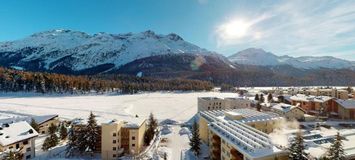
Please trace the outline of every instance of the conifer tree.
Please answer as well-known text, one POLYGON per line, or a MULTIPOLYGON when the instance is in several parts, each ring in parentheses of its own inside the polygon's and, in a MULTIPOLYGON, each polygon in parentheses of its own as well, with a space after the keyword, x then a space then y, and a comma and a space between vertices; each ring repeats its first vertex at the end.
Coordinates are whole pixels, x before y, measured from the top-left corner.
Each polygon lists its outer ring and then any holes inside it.
POLYGON ((37 131, 38 133, 39 131, 39 126, 37 122, 36 122, 34 118, 31 118, 31 124, 30 122, 31 127, 37 131))
POLYGON ((271 93, 269 93, 267 99, 269 103, 271 103, 273 99, 273 97, 271 93))
POLYGON ((85 127, 79 126, 81 127, 77 127, 79 128, 75 130, 77 138, 77 144, 76 142, 77 148, 79 153, 82 154, 87 151, 87 136, 86 138, 87 134, 87 131, 85 127))
POLYGON ((152 113, 150 113, 149 119, 149 123, 148 127, 153 129, 155 131, 157 129, 158 123, 157 121, 152 113))
POLYGON ((285 96, 281 95, 276 98, 278 98, 278 102, 283 103, 285 103, 284 97, 285 96))
POLYGON ((192 136, 191 136, 189 144, 191 148, 190 147, 191 151, 196 155, 194 156, 199 156, 200 152, 201 138, 200 140, 199 130, 199 126, 196 121, 193 123, 192 130, 192 136))
POLYGON ((66 128, 64 123, 62 123, 60 127, 60 136, 61 140, 63 140, 67 138, 68 133, 67 128, 66 128))
POLYGON ((96 117, 91 111, 89 116, 86 128, 86 143, 88 152, 89 152, 93 153, 96 149, 96 144, 98 141, 99 132, 98 131, 98 126, 95 117, 96 117))
POLYGON ((265 99, 263 94, 260 94, 260 101, 261 103, 265 102, 265 99))
POLYGON ((258 101, 261 100, 259 98, 259 94, 256 94, 254 99, 258 101))
POLYGON ((299 132, 295 135, 297 136, 291 141, 289 148, 289 159, 294 160, 307 160, 306 155, 304 151, 304 144, 303 137, 301 132, 299 132))
POLYGON ((257 111, 259 111, 260 112, 262 107, 261 106, 259 102, 256 104, 257 111))
POLYGON ((77 133, 76 133, 74 128, 72 126, 69 130, 68 137, 68 139, 66 151, 66 157, 72 157, 78 150, 78 143, 77 139, 78 141, 77 133))
POLYGON ((50 136, 46 138, 42 146, 42 150, 46 151, 55 146, 58 145, 59 141, 59 139, 56 133, 57 127, 53 124, 52 123, 48 129, 49 135, 50 136))
POLYGON ((145 145, 149 145, 151 141, 154 137, 156 129, 157 129, 158 123, 156 119, 155 119, 153 114, 151 112, 148 120, 148 128, 145 132, 144 137, 144 141, 145 145))
POLYGON ((21 148, 17 150, 10 150, 9 152, 5 152, 4 156, 0 158, 3 158, 5 160, 19 160, 23 159, 23 155, 24 156, 21 150, 23 149, 21 148))
POLYGON ((345 156, 343 147, 342 142, 342 138, 338 132, 334 141, 330 147, 328 151, 328 157, 326 157, 332 160, 345 160, 345 156))

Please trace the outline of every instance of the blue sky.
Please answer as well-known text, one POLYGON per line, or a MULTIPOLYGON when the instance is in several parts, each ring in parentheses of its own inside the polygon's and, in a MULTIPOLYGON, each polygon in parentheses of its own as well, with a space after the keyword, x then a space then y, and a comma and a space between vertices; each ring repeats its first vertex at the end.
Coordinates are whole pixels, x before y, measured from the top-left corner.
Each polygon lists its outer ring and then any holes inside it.
POLYGON ((199 46, 228 56, 238 51, 251 47, 261 48, 279 55, 304 56, 333 56, 351 60, 355 60, 355 1, 346 0, 340 1, 315 0, 295 1, 269 1, 247 0, 243 1, 233 0, 104 0, 28 0, 8 1, 2 0, 0 7, 0 41, 4 41, 20 39, 37 32, 54 29, 69 29, 83 31, 92 34, 99 32, 119 33, 134 32, 141 32, 147 30, 152 30, 159 34, 177 33, 186 40, 199 46))

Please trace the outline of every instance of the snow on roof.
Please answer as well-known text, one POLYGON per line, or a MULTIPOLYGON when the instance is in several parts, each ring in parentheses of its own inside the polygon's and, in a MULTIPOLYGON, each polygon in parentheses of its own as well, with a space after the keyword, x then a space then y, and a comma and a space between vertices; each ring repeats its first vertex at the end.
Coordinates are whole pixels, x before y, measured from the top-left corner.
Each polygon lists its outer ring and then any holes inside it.
POLYGON ((344 100, 340 99, 337 99, 336 102, 343 107, 349 109, 355 109, 355 100, 353 99, 344 100))
POLYGON ((0 142, 1 146, 5 146, 21 141, 38 136, 38 134, 27 122, 23 121, 20 121, 22 122, 18 122, 9 124, 3 124, 0 129, 0 142))
POLYGON ((0 123, 10 123, 22 121, 27 121, 25 122, 31 123, 32 119, 33 118, 36 122, 37 123, 40 125, 43 123, 48 121, 54 118, 58 117, 58 115, 44 115, 40 116, 27 116, 15 118, 0 119, 0 123))
MULTIPOLYGON (((212 131, 230 144, 234 146, 239 151, 250 156, 251 157, 256 158, 263 157, 283 152, 282 150, 278 148, 273 144, 272 144, 268 135, 237 120, 229 120, 218 118, 216 118, 215 121, 211 121, 209 127, 212 131)), ((212 118, 220 113, 204 111, 205 112, 200 112, 203 116, 207 117, 212 118)))
POLYGON ((296 101, 313 102, 318 102, 322 103, 332 99, 332 97, 326 96, 315 96, 309 95, 309 96, 301 94, 296 94, 298 95, 291 96, 290 99, 296 101))
POLYGON ((261 121, 267 121, 277 119, 281 119, 282 117, 275 113, 271 112, 260 112, 252 109, 244 108, 242 109, 236 109, 218 110, 204 111, 200 112, 200 115, 205 118, 209 121, 212 122, 212 121, 216 121, 216 119, 224 119, 228 120, 229 119, 225 116, 225 112, 229 113, 230 114, 235 114, 242 115, 243 118, 237 121, 244 123, 254 122, 261 121))
POLYGON ((33 116, 32 118, 39 124, 41 124, 50 120, 58 117, 58 115, 45 115, 41 116, 33 116))
POLYGON ((249 100, 248 97, 242 96, 238 96, 234 97, 226 97, 222 98, 218 97, 199 97, 199 99, 210 100, 249 100))
POLYGON ((222 100, 222 98, 214 97, 198 97, 199 99, 208 100, 222 100))
MULTIPOLYGON (((126 119, 122 120, 125 128, 139 128, 144 122, 145 124, 146 119, 137 117, 127 117, 126 119)), ((98 125, 105 124, 111 124, 117 122, 121 121, 116 119, 111 120, 107 120, 107 119, 103 117, 98 116, 94 119, 96 119, 98 125)), ((87 123, 87 119, 77 118, 76 118, 72 120, 72 124, 77 125, 86 125, 87 123)))
POLYGON ((303 112, 304 110, 299 107, 283 103, 278 103, 280 104, 277 104, 273 106, 272 105, 272 109, 282 111, 284 113, 286 113, 296 108, 298 108, 302 110, 303 112))

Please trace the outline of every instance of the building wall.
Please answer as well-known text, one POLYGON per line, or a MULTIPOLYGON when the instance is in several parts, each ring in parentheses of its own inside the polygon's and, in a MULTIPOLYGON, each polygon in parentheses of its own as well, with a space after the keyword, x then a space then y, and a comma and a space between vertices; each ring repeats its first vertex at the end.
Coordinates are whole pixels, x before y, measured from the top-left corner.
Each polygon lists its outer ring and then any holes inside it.
POLYGON ((294 120, 292 119, 300 120, 304 120, 304 111, 302 111, 302 110, 298 108, 295 108, 285 114, 285 118, 289 120, 294 120))
POLYGON ((59 120, 57 117, 55 118, 50 120, 41 124, 40 124, 39 128, 39 132, 37 133, 42 134, 48 134, 49 128, 51 124, 54 124, 55 126, 59 126, 60 121, 59 120))
POLYGON ((251 101, 247 100, 248 99, 236 98, 227 98, 223 99, 217 98, 209 98, 199 97, 198 100, 198 111, 215 110, 227 109, 231 109, 244 108, 251 107, 251 101))
POLYGON ((273 132, 274 129, 278 126, 279 126, 280 123, 282 123, 282 119, 280 119, 282 118, 273 120, 265 121, 259 121, 246 123, 246 124, 263 132, 268 134, 272 132, 273 132))
POLYGON ((101 144, 101 158, 104 160, 110 160, 117 159, 117 157, 122 153, 119 153, 119 151, 121 147, 121 134, 120 134, 123 123, 124 122, 116 122, 118 123, 106 124, 102 124, 101 144))
POLYGON ((16 143, 5 146, 1 146, 0 144, 0 150, 1 152, 5 151, 9 149, 17 149, 22 148, 21 152, 24 154, 24 159, 29 158, 34 158, 35 156, 35 138, 31 138, 26 140, 20 141, 16 143))
POLYGON ((201 140, 205 143, 208 144, 208 123, 205 118, 204 119, 201 115, 199 118, 199 132, 201 140))
POLYGON ((198 111, 215 110, 221 109, 225 109, 225 107, 224 100, 219 98, 214 98, 208 99, 201 97, 199 97, 198 100, 198 111))
POLYGON ((343 107, 338 107, 339 113, 338 111, 339 115, 339 118, 345 120, 355 120, 355 109, 347 109, 343 107))
POLYGON ((141 152, 143 148, 144 144, 144 134, 146 130, 146 123, 144 122, 139 128, 135 128, 131 129, 130 127, 129 132, 129 147, 131 154, 137 154, 141 152))

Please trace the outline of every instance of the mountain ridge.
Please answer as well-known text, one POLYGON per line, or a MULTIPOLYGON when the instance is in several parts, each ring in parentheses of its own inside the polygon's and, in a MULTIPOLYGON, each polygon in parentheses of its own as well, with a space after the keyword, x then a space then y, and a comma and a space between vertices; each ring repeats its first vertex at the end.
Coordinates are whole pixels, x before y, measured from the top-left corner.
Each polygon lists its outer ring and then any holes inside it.
MULTIPOLYGON (((101 65, 107 65, 111 64, 112 68, 116 69, 125 64, 138 59, 156 55, 188 53, 197 54, 217 54, 185 41, 178 35, 174 33, 166 35, 156 34, 150 30, 138 33, 114 34, 110 34, 101 32, 96 34, 90 35, 84 32, 68 30, 52 30, 36 33, 23 39, 7 42, 0 42, 0 58, 11 60, 4 66, 17 66, 25 68, 23 69, 54 70, 57 68, 65 68, 69 70, 78 71, 83 70, 101 65), (27 63, 31 64, 35 68, 30 68, 27 63)), ((2 64, 6 63, 3 60, 2 64)))
MULTIPOLYGON (((143 76, 166 79, 178 78, 204 80, 219 84, 227 83, 240 86, 317 85, 347 85, 354 84, 355 70, 351 70, 347 68, 329 68, 319 65, 325 62, 333 65, 333 59, 326 61, 330 57, 320 58, 322 61, 317 63, 309 57, 303 57, 299 60, 289 56, 277 56, 270 52, 266 52, 261 49, 250 49, 241 54, 243 59, 242 63, 237 63, 230 57, 226 57, 215 52, 206 50, 186 41, 178 35, 173 33, 165 35, 157 34, 149 30, 144 32, 119 34, 100 33, 89 35, 84 32, 68 30, 53 30, 33 34, 26 38, 14 41, 4 42, 0 42, 0 66, 21 70, 41 72, 48 72, 65 74, 88 75, 109 75, 126 74, 139 77, 143 76), (310 64, 316 63, 315 67, 310 67, 306 68, 302 66, 306 61, 310 64), (281 59, 285 62, 280 63, 281 59)), ((339 60, 342 62, 346 60, 339 60)))
POLYGON ((313 56, 307 56, 293 57, 288 55, 278 56, 270 52, 267 52, 262 49, 258 48, 249 48, 227 57, 232 62, 240 64, 252 65, 265 66, 288 65, 298 68, 303 69, 315 69, 324 68, 341 69, 346 68, 355 70, 355 61, 350 61, 338 58, 331 56, 321 56, 317 57, 313 56))

